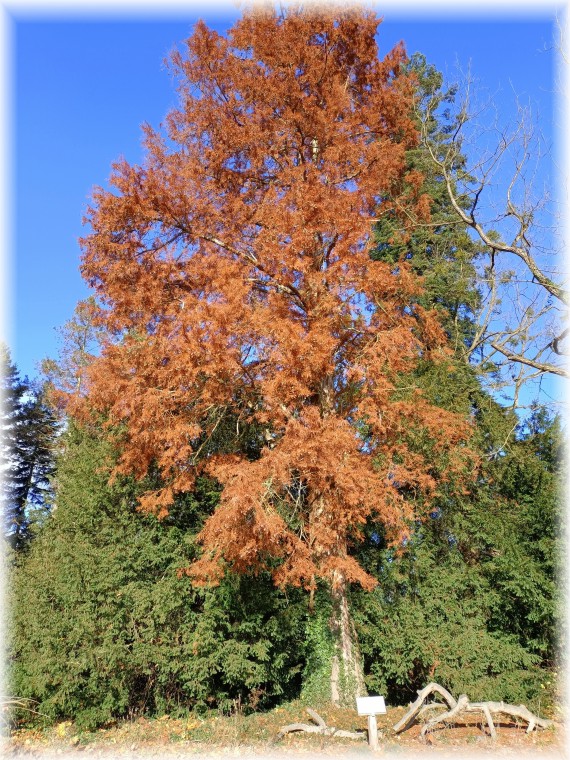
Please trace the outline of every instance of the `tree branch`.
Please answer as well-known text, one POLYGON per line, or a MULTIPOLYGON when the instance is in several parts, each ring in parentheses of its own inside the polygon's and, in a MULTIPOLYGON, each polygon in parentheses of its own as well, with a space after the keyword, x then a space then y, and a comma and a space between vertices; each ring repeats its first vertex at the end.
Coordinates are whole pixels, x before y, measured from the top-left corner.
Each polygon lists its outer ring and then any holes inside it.
POLYGON ((489 345, 496 351, 500 353, 513 362, 520 363, 532 367, 541 371, 542 372, 554 374, 564 377, 570 377, 570 372, 566 369, 546 362, 542 362, 531 359, 521 354, 513 352, 494 342, 489 345))

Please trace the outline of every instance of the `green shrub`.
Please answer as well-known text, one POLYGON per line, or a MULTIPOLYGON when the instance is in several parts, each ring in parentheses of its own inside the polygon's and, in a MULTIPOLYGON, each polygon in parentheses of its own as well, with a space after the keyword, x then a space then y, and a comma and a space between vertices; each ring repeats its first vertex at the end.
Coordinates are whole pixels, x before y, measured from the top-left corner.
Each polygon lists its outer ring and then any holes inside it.
POLYGON ((196 706, 268 706, 299 692, 302 652, 298 645, 304 612, 298 595, 277 592, 267 577, 227 578, 217 589, 195 589, 176 571, 187 566, 196 554, 194 534, 217 495, 217 489, 206 481, 199 483, 196 492, 178 501, 172 517, 163 522, 136 512, 136 487, 128 481, 107 485, 109 451, 98 437, 73 428, 67 433, 66 452, 59 465, 56 510, 12 573, 10 596, 12 610, 10 692, 39 701, 38 710, 53 719, 72 719, 82 728, 90 729, 116 717, 183 711, 196 706))

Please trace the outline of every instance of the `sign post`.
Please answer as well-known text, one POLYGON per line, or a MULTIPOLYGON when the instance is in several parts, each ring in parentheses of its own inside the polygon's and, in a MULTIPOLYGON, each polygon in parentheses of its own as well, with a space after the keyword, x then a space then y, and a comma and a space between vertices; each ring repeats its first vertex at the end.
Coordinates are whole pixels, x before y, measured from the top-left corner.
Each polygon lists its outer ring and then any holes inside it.
POLYGON ((383 696, 374 696, 370 697, 356 697, 358 715, 366 715, 368 719, 368 734, 369 746, 374 750, 378 750, 378 735, 376 715, 386 713, 385 701, 383 696))

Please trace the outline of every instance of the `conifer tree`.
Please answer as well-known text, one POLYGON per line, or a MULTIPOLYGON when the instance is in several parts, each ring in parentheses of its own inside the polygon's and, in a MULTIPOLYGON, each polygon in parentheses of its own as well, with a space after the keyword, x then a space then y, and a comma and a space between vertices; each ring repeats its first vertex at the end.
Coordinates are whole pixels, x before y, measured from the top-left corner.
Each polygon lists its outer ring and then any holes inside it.
MULTIPOLYGON (((425 144, 421 143, 410 148, 406 153, 407 170, 420 172, 423 179, 422 189, 430 199, 430 220, 417 219, 406 239, 401 241, 402 224, 394 214, 386 215, 375 225, 374 234, 376 245, 371 254, 373 260, 395 261, 402 257, 409 262, 414 272, 422 278, 423 289, 417 298, 424 307, 437 309, 457 358, 469 362, 473 342, 476 332, 474 317, 481 304, 481 297, 477 283, 476 262, 482 251, 481 243, 473 240, 468 231, 468 227, 458 219, 444 184, 425 144)), ((453 103, 455 95, 453 88, 443 92, 443 76, 421 53, 415 53, 407 63, 407 69, 416 81, 413 110, 415 120, 424 112, 428 101, 437 97, 442 104, 453 103)), ((432 114, 426 127, 432 148, 435 152, 448 133, 450 126, 444 113, 432 114)), ((462 162, 460 154, 456 161, 462 162)))
POLYGON ((141 508, 165 517, 178 494, 190 491, 201 468, 224 485, 219 505, 200 533, 204 554, 188 571, 196 582, 215 582, 225 571, 270 570, 278 586, 302 586, 314 592, 320 579, 332 592, 329 699, 349 703, 363 688, 362 669, 348 607, 348 584, 372 588, 376 582, 352 557, 352 545, 370 514, 377 515, 394 541, 401 542, 414 506, 426 512, 440 484, 472 466, 465 447, 469 427, 462 417, 426 402, 420 391, 398 388, 398 378, 424 358, 446 360, 445 337, 435 314, 419 304, 420 282, 405 259, 370 262, 372 220, 395 213, 402 221, 410 217, 427 219, 429 202, 421 191, 421 174, 406 169, 405 154, 418 138, 411 117, 413 83, 403 70, 405 55, 400 46, 379 61, 375 39, 378 22, 370 12, 289 9, 280 13, 268 8, 247 12, 225 38, 198 23, 183 55, 175 52, 171 61, 179 82, 180 106, 168 115, 165 136, 145 127, 147 152, 143 167, 117 162, 111 181, 113 191, 96 190, 88 218, 93 231, 84 239, 83 273, 102 299, 109 343, 90 371, 86 410, 105 415, 122 451, 118 471, 142 478, 156 465, 164 485, 141 498, 141 508), (200 458, 202 447, 228 414, 240 424, 264 425, 262 455, 252 460, 237 452, 200 458))
POLYGON ((14 531, 17 535, 19 524, 25 522, 19 502, 15 499, 15 493, 18 487, 17 462, 15 453, 18 443, 18 427, 21 416, 22 400, 28 386, 20 378, 16 366, 12 363, 7 346, 1 344, 0 349, 2 389, 2 453, 1 462, 2 484, 2 510, 4 522, 4 532, 9 533, 14 531))
POLYGON ((226 711, 239 704, 248 709, 271 706, 298 693, 304 653, 299 641, 304 615, 301 592, 285 595, 274 588, 269 576, 226 577, 215 590, 191 589, 187 578, 179 573, 196 555, 195 535, 219 499, 219 489, 213 482, 199 478, 194 491, 177 499, 168 518, 162 521, 136 511, 137 495, 142 486, 122 477, 109 486, 108 473, 115 454, 97 429, 80 429, 72 422, 64 435, 65 444, 58 462, 57 506, 26 553, 19 557, 10 582, 10 693, 37 701, 37 709, 52 720, 73 720, 81 727, 91 729, 112 719, 217 708, 226 711))
MULTIPOLYGON (((477 483, 463 494, 437 500, 429 520, 413 525, 408 546, 397 555, 386 544, 381 525, 370 524, 358 558, 367 570, 383 580, 371 595, 354 594, 355 617, 365 659, 369 689, 385 693, 394 703, 406 703, 432 679, 456 693, 468 693, 472 699, 518 702, 549 709, 556 691, 545 689, 545 684, 557 685, 553 673, 560 664, 557 643, 562 632, 558 567, 561 560, 559 472, 560 432, 558 421, 543 418, 540 431, 522 430, 496 458, 486 458, 477 483)), ((508 433, 510 420, 495 401, 481 393, 476 445, 485 450, 490 443, 497 449, 508 433)))
POLYGON ((50 407, 46 402, 43 388, 32 384, 26 379, 21 381, 17 369, 10 359, 8 349, 4 346, 2 350, 3 413, 2 462, 2 496, 5 533, 11 545, 17 550, 23 549, 29 541, 33 523, 48 512, 51 504, 52 490, 51 480, 55 471, 55 450, 58 434, 58 423, 50 407))
MULTIPOLYGON (((437 680, 455 693, 467 692, 474 698, 534 702, 544 694, 540 685, 551 679, 540 668, 553 667, 559 619, 555 572, 560 503, 557 485, 560 465, 553 453, 560 444, 557 422, 545 424, 545 456, 538 455, 539 436, 533 426, 542 414, 534 415, 526 433, 514 412, 502 408, 497 400, 483 390, 480 376, 469 360, 480 336, 475 318, 480 305, 476 268, 481 249, 469 235, 467 226, 459 220, 435 163, 423 143, 406 151, 407 166, 421 171, 432 203, 429 224, 419 222, 406 241, 395 244, 400 224, 393 215, 376 224, 373 259, 388 260, 403 256, 423 279, 424 288, 418 299, 425 308, 437 308, 454 352, 452 368, 422 361, 411 373, 401 374, 401 385, 418 385, 432 403, 471 416, 475 425, 471 445, 482 463, 474 487, 442 493, 433 503, 429 520, 411 522, 409 543, 398 555, 386 546, 381 523, 370 521, 359 558, 363 565, 383 583, 372 595, 356 595, 357 624, 365 655, 368 683, 371 689, 387 692, 393 701, 406 702, 429 680, 437 680)), ((416 109, 420 114, 428 101, 453 102, 454 92, 442 93, 442 76, 418 53, 407 64, 417 78, 416 109)), ((449 127, 441 113, 437 120, 431 110, 431 122, 423 118, 434 152, 447 136, 449 127)))

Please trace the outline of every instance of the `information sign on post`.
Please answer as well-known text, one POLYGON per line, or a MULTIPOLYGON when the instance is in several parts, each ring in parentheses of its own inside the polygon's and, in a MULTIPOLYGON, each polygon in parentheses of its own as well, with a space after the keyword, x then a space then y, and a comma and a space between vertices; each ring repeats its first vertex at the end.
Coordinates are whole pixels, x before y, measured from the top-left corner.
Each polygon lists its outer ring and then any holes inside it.
POLYGON ((378 749, 378 736, 376 714, 386 714, 385 700, 383 696, 372 696, 368 697, 356 697, 358 715, 365 715, 368 719, 368 736, 369 744, 372 749, 378 749))

